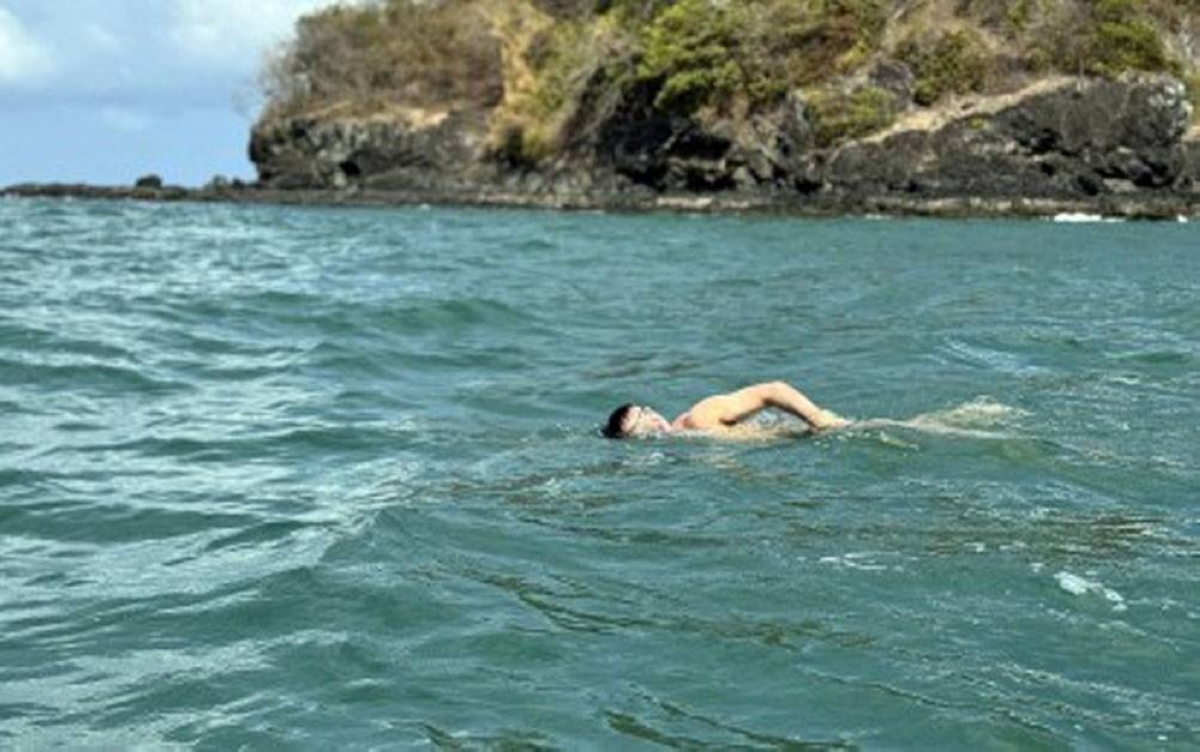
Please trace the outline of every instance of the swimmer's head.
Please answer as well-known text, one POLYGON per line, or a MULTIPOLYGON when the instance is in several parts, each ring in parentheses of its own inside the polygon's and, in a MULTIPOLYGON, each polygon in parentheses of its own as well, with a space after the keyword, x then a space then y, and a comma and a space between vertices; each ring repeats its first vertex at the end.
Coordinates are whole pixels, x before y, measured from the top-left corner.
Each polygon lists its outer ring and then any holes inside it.
POLYGON ((671 427, 669 422, 657 412, 648 407, 629 404, 624 404, 612 412, 602 432, 606 437, 616 439, 641 436, 647 436, 669 432, 671 427))

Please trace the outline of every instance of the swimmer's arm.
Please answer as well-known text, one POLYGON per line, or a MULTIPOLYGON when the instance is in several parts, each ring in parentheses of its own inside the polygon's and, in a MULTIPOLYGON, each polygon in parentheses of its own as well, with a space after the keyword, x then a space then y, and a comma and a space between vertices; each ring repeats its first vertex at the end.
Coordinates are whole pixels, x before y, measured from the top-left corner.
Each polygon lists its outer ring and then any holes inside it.
POLYGON ((795 388, 781 381, 776 381, 747 387, 732 393, 707 398, 694 406, 690 412, 692 422, 697 428, 708 429, 733 425, 768 407, 778 408, 798 417, 816 429, 834 428, 846 425, 846 421, 830 411, 823 410, 795 388))

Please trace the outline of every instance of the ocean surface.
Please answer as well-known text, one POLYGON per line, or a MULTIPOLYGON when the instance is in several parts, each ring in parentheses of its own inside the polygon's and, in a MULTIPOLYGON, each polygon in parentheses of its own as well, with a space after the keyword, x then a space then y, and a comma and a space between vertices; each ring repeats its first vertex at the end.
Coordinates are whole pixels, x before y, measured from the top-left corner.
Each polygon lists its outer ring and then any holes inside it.
MULTIPOLYGON (((1200 749, 1200 228, 1193 224, 826 220, 429 209, 333 209, 0 200, 0 748, 64 748, 817 749, 1200 749), (821 405, 864 422, 848 431, 735 442, 691 437, 615 442, 596 429, 618 403, 652 404, 670 417, 706 395, 776 378, 792 382, 821 405)), ((760 416, 768 426, 794 427, 786 416, 760 416)))

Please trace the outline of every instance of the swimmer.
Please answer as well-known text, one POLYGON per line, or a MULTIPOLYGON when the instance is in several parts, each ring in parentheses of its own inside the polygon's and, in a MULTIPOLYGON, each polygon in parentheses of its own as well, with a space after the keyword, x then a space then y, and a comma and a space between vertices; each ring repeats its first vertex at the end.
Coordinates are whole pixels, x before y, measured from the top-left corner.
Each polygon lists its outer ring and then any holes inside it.
POLYGON ((690 431, 729 436, 737 426, 756 414, 768 408, 776 408, 800 418, 814 430, 827 430, 850 425, 848 421, 832 412, 820 408, 799 391, 784 382, 777 381, 749 386, 730 393, 711 396, 696 403, 686 412, 669 422, 660 414, 648 407, 629 404, 622 405, 612 412, 602 432, 604 436, 615 439, 669 434, 690 431))

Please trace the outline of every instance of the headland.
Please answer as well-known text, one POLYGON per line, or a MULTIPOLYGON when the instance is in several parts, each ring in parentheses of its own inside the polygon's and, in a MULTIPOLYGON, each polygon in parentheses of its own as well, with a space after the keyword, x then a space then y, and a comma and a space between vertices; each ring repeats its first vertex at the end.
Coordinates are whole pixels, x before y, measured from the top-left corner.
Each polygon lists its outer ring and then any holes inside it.
POLYGON ((1200 213, 1200 131, 1194 110, 1200 83, 1190 34, 1200 15, 1186 3, 1113 0, 1056 3, 832 2, 711 3, 706 0, 585 2, 581 0, 391 0, 362 7, 338 6, 307 16, 265 70, 267 104, 250 134, 248 152, 258 178, 249 183, 219 179, 202 188, 180 188, 150 177, 131 187, 20 184, 3 190, 4 195, 354 205, 448 204, 626 211, 773 212, 809 215, 1041 216, 1072 213, 1154 218, 1192 217, 1200 213))

